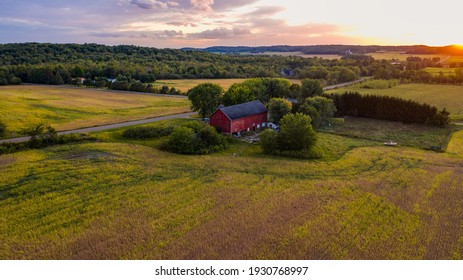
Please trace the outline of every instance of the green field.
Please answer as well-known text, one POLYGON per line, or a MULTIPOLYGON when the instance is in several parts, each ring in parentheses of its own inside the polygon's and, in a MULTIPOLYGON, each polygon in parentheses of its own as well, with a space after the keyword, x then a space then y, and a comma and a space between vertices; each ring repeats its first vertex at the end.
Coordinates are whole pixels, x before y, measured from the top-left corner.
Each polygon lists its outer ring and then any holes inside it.
MULTIPOLYGON (((156 149, 161 140, 125 140, 121 137, 122 129, 93 134, 102 142, 59 146, 0 156, 0 223, 0 259, 463 259, 462 196, 463 168, 462 132, 456 133, 444 154, 405 147, 384 147, 378 141, 319 133, 319 144, 326 152, 323 160, 311 161, 275 158, 262 154, 258 145, 235 143, 228 150, 215 155, 199 156, 184 156, 167 153, 156 149)), ((188 120, 177 120, 168 122, 175 125, 188 120)))
POLYGON ((437 68, 429 67, 424 69, 427 72, 432 74, 433 75, 441 75, 441 74, 445 76, 455 75, 457 70, 457 69, 461 69, 463 68, 437 68))
MULTIPOLYGON (((158 80, 153 84, 156 86, 161 86, 165 85, 170 87, 174 87, 182 91, 182 92, 186 92, 190 89, 202 83, 210 83, 217 84, 221 86, 226 90, 232 85, 236 83, 241 83, 247 79, 177 79, 175 80, 158 80)), ((290 79, 291 82, 300 84, 300 80, 290 79)))
POLYGON ((122 93, 90 89, 50 86, 27 85, 23 86, 7 86, 1 88, 0 97, 0 119, 7 125, 10 132, 11 137, 27 123, 46 122, 59 130, 66 130, 146 118, 189 111, 190 102, 185 97, 160 97, 140 94, 122 93))
POLYGON ((342 93, 348 91, 357 91, 362 94, 386 95, 396 97, 413 100, 429 104, 437 107, 441 109, 446 108, 451 114, 451 118, 460 120, 463 119, 463 86, 440 85, 418 84, 403 84, 387 89, 363 89, 361 84, 329 91, 331 93, 342 93))
POLYGON ((406 61, 408 57, 419 57, 423 59, 426 58, 431 59, 437 57, 441 59, 448 57, 447 55, 437 54, 409 54, 398 52, 377 52, 375 53, 368 53, 367 55, 371 56, 376 59, 381 60, 381 59, 392 60, 392 59, 402 61, 406 61))
POLYGON ((351 138, 366 139, 383 143, 387 141, 392 141, 401 146, 417 147, 423 149, 429 149, 433 146, 439 146, 446 147, 452 133, 461 128, 457 126, 443 127, 433 127, 421 125, 405 124, 394 122, 369 119, 364 118, 346 117, 345 122, 341 125, 335 125, 323 128, 321 131, 342 136, 346 136, 351 138))

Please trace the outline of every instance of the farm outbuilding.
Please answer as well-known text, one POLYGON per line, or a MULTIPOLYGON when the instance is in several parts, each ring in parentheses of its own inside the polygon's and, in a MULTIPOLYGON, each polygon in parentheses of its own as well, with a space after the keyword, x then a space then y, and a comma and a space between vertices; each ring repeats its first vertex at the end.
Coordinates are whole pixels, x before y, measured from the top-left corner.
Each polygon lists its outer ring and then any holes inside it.
POLYGON ((265 127, 267 120, 267 108, 259 100, 253 101, 226 107, 219 107, 210 117, 210 125, 221 129, 222 133, 238 133, 242 131, 250 131, 265 127))

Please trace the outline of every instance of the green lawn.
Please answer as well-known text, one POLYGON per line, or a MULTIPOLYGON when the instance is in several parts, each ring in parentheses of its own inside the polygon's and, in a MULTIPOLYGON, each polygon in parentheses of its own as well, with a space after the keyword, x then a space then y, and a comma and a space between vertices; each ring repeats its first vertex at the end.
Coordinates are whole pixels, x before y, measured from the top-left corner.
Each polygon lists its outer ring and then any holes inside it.
POLYGON ((446 108, 451 114, 451 118, 456 119, 463 119, 463 86, 440 85, 418 84, 403 84, 387 89, 364 89, 359 85, 329 91, 329 93, 342 93, 348 91, 357 91, 362 94, 386 95, 405 99, 409 99, 429 104, 437 107, 440 109, 446 108))
POLYGON ((8 136, 13 136, 27 123, 45 122, 60 130, 66 130, 147 118, 190 111, 190 103, 188 99, 177 97, 162 97, 128 93, 121 93, 92 89, 86 89, 66 87, 29 85, 25 86, 10 86, 2 87, 0 93, 0 119, 7 125, 10 132, 8 136))

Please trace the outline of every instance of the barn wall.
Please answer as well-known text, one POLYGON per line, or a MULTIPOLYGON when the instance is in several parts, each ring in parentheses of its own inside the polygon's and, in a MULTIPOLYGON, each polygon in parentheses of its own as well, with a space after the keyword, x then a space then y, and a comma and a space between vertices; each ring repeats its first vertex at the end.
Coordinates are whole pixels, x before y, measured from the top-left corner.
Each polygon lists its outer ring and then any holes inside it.
POLYGON ((214 127, 217 127, 221 129, 223 133, 231 133, 231 123, 230 119, 221 111, 219 110, 214 113, 214 114, 210 116, 210 125, 214 127))
POLYGON ((231 126, 231 133, 239 132, 245 130, 249 129, 252 130, 262 124, 267 122, 267 113, 261 113, 263 114, 259 114, 245 117, 240 119, 234 120, 232 121, 231 126))

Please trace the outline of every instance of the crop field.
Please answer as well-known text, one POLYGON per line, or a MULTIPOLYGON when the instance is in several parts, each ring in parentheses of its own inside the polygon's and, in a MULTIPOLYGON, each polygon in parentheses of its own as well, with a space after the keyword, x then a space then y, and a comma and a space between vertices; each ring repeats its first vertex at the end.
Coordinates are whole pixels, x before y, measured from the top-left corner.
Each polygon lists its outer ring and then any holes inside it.
MULTIPOLYGON (((227 150, 216 155, 194 156, 176 155, 158 150, 159 140, 123 140, 120 129, 93 134, 102 142, 58 146, 0 156, 0 221, 0 259, 463 259, 463 168, 462 131, 454 133, 446 153, 438 153, 407 147, 384 147, 378 141, 319 133, 319 144, 326 152, 324 159, 313 161, 276 158, 263 155, 258 145, 236 142, 227 150)), ((174 120, 167 124, 175 125, 189 120, 174 120)), ((151 125, 166 125, 162 122, 151 125)))
MULTIPOLYGON (((202 83, 210 83, 217 84, 221 86, 226 90, 232 85, 236 83, 241 83, 247 79, 178 79, 176 80, 158 80, 153 84, 156 86, 161 86, 165 85, 170 87, 174 87, 182 91, 182 92, 186 92, 190 89, 202 83)), ((290 79, 291 82, 300 84, 300 80, 290 79)))
POLYGON ((163 97, 137 94, 112 92, 92 89, 80 89, 66 87, 26 85, 22 86, 10 86, 2 87, 0 93, 0 118, 8 127, 11 137, 27 123, 46 122, 59 130, 66 130, 146 118, 190 111, 190 103, 188 99, 179 97, 163 97))
POLYGON ((328 91, 332 93, 336 92, 341 93, 348 91, 357 91, 362 94, 384 95, 414 100, 420 102, 429 104, 437 107, 440 109, 446 108, 451 114, 451 118, 460 120, 463 119, 463 86, 441 85, 417 84, 403 84, 387 89, 362 89, 360 85, 362 84, 328 91))

